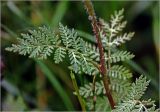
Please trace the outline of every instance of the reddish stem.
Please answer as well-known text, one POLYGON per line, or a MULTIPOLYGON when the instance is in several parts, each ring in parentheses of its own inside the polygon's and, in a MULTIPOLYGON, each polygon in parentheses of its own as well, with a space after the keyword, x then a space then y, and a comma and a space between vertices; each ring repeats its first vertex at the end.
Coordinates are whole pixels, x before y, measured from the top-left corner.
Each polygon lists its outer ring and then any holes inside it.
POLYGON ((88 14, 89 14, 89 19, 91 22, 94 34, 96 36, 96 40, 97 42, 100 55, 100 72, 103 78, 102 81, 103 79, 103 83, 106 91, 106 95, 108 99, 112 109, 116 108, 115 107, 115 103, 111 94, 111 92, 109 88, 109 79, 107 75, 107 71, 106 67, 105 62, 104 52, 101 39, 99 36, 99 27, 96 17, 93 6, 90 0, 84 0, 84 4, 88 14))

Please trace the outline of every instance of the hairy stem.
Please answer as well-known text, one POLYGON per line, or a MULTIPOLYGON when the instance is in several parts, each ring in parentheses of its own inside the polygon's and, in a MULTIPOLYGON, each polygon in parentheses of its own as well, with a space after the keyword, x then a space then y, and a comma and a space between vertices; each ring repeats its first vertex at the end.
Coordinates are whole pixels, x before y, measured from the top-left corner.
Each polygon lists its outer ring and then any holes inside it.
POLYGON ((108 99, 112 109, 114 109, 115 103, 111 94, 111 92, 109 88, 109 79, 107 75, 107 71, 105 63, 105 59, 104 52, 102 44, 101 39, 99 36, 99 27, 96 17, 93 6, 90 0, 84 0, 84 5, 86 9, 88 14, 89 14, 89 19, 91 22, 94 34, 96 36, 96 40, 97 42, 100 55, 100 66, 101 64, 100 68, 100 72, 103 78, 102 81, 103 79, 103 83, 106 91, 106 95, 108 99))

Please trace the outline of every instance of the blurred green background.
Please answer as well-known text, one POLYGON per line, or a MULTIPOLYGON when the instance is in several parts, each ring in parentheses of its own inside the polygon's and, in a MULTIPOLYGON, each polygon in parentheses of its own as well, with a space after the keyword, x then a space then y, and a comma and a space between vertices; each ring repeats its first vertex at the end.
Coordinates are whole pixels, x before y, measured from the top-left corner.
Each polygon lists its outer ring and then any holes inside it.
MULTIPOLYGON (((82 2, 54 1, 35 1, 31 0, 29 1, 1 1, 1 64, 1 93, 2 97, 1 110, 18 110, 16 111, 25 110, 57 110, 81 110, 77 97, 73 93, 73 87, 67 67, 68 65, 67 60, 63 63, 57 65, 53 63, 53 57, 47 60, 41 61, 30 59, 24 56, 21 56, 15 53, 5 52, 5 47, 9 46, 13 43, 16 43, 16 38, 20 36, 21 33, 24 33, 31 29, 44 25, 49 26, 55 30, 57 30, 57 26, 59 21, 70 28, 75 28, 80 36, 86 40, 91 42, 95 41, 92 35, 92 31, 88 16, 85 10, 82 2)), ((133 39, 129 42, 121 47, 120 49, 126 49, 134 53, 135 57, 133 61, 125 62, 126 66, 130 67, 133 72, 133 81, 141 74, 146 75, 151 81, 150 85, 144 97, 144 98, 151 98, 156 101, 156 105, 159 105, 159 88, 158 84, 159 74, 159 30, 159 9, 160 3, 157 1, 140 1, 95 1, 93 2, 97 16, 104 19, 104 20, 109 21, 111 14, 116 10, 125 9, 125 18, 128 22, 127 26, 125 30, 128 31, 135 31, 135 35, 133 39)), ((79 86, 82 85, 89 80, 89 77, 82 75, 75 75, 79 86)))

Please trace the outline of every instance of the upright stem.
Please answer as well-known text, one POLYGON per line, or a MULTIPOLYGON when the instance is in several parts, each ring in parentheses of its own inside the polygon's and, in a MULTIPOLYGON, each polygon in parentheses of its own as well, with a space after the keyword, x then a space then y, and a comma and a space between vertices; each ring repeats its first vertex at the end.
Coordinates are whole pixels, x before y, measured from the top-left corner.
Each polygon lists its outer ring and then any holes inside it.
POLYGON ((73 86, 76 92, 76 94, 80 103, 82 110, 82 112, 86 112, 85 103, 81 96, 80 96, 78 87, 77 82, 75 78, 75 76, 73 72, 71 71, 70 75, 72 80, 73 86))
POLYGON ((105 60, 103 48, 101 38, 99 36, 99 27, 96 17, 93 6, 90 0, 84 0, 84 5, 86 9, 88 14, 89 14, 89 19, 91 22, 94 34, 96 36, 96 40, 97 42, 100 55, 100 72, 102 76, 103 83, 106 91, 106 95, 108 99, 112 109, 114 109, 115 103, 111 94, 111 92, 109 88, 109 79, 107 73, 106 65, 105 64, 105 60))
POLYGON ((95 109, 96 105, 96 99, 95 88, 96 76, 97 75, 94 75, 92 84, 93 84, 92 88, 93 94, 93 111, 97 110, 95 109))

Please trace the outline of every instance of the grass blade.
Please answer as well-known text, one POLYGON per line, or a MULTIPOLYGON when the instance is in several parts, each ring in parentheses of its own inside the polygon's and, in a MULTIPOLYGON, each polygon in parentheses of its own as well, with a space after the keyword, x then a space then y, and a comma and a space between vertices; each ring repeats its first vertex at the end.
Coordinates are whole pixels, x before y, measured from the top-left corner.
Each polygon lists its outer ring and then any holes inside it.
POLYGON ((69 97, 66 93, 64 89, 63 89, 61 85, 58 81, 54 75, 42 61, 37 61, 36 59, 36 62, 41 69, 44 74, 48 79, 51 83, 55 90, 56 90, 63 101, 67 109, 71 111, 72 110, 74 110, 73 106, 69 97))
POLYGON ((54 27, 56 27, 63 17, 67 9, 67 6, 68 2, 66 1, 60 1, 56 9, 56 11, 52 18, 51 26, 54 27))

